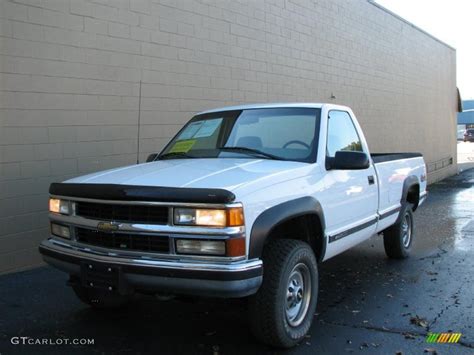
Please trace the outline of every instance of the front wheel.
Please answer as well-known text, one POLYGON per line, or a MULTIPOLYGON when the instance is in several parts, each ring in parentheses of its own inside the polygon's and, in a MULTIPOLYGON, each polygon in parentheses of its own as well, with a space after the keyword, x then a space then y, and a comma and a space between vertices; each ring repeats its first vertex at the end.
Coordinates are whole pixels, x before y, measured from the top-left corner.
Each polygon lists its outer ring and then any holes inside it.
POLYGON ((305 337, 312 323, 317 304, 318 286, 318 275, 317 262, 313 251, 307 243, 297 240, 281 239, 273 241, 265 247, 263 257, 264 273, 262 285, 256 295, 251 297, 249 309, 250 313, 252 330, 258 339, 271 346, 287 348, 294 346, 305 337))
POLYGON ((384 238, 384 245, 385 251, 388 257, 398 259, 408 258, 412 243, 414 227, 413 218, 412 205, 407 203, 402 208, 400 212, 401 217, 397 223, 388 228, 383 232, 384 238))

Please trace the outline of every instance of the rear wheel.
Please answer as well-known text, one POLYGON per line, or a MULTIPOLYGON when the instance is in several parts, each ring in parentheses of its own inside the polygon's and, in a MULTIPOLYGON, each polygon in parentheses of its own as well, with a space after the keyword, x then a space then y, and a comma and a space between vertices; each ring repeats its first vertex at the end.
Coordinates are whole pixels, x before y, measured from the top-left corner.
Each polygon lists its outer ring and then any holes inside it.
POLYGON ((84 287, 80 285, 74 285, 72 287, 77 297, 83 302, 93 307, 93 308, 104 309, 119 308, 125 306, 129 302, 130 298, 127 296, 125 296, 114 293, 108 291, 89 288, 84 287))
POLYGON ((384 231, 384 245, 385 251, 388 257, 398 259, 408 258, 412 243, 414 227, 413 219, 412 204, 405 204, 400 212, 401 216, 399 221, 384 231))
POLYGON ((263 256, 264 270, 263 283, 257 294, 250 298, 250 313, 252 329, 257 338, 268 345, 287 348, 294 346, 305 337, 312 323, 317 304, 318 284, 318 272, 316 258, 311 248, 307 243, 297 240, 282 239, 273 241, 265 248, 263 256))

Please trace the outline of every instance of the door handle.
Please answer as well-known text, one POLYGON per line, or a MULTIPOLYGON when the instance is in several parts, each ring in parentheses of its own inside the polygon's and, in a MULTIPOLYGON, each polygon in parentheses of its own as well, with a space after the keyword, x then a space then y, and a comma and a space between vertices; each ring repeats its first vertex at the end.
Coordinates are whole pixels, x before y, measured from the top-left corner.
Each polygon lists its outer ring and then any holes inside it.
POLYGON ((371 176, 368 176, 368 181, 369 185, 373 185, 375 182, 374 176, 373 175, 369 175, 371 176))

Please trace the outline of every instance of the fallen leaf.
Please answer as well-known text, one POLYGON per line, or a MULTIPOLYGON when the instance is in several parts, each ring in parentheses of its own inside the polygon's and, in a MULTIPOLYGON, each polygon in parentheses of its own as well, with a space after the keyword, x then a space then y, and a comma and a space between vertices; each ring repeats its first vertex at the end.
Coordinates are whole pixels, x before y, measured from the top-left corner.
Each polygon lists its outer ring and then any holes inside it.
POLYGON ((428 326, 428 322, 426 319, 422 318, 417 315, 414 315, 416 316, 410 318, 410 323, 425 328, 429 327, 428 326))

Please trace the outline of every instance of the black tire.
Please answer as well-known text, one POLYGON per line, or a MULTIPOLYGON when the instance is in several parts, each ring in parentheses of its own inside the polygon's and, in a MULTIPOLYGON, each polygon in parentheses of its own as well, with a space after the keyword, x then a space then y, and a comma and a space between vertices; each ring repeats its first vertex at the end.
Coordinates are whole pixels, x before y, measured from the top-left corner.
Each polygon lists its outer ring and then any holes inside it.
POLYGON ((276 347, 289 348, 295 345, 304 338, 311 326, 316 309, 318 290, 318 273, 317 262, 313 251, 307 243, 297 240, 281 239, 270 242, 265 248, 263 254, 264 273, 262 285, 257 293, 250 298, 249 309, 250 314, 251 328, 255 336, 264 343, 276 347), (298 280, 304 280, 298 286, 298 280), (291 308, 286 309, 291 302, 291 308), (294 312, 296 317, 291 318, 294 312), (289 297, 290 287, 292 292, 289 297), (295 308, 299 309, 295 314, 295 308), (301 277, 297 276, 299 272, 301 277))
POLYGON ((383 232, 384 238, 384 247, 386 254, 389 258, 400 259, 404 259, 409 256, 414 234, 414 228, 412 206, 411 204, 405 204, 400 211, 400 218, 395 224, 388 228, 383 232))
POLYGON ((107 291, 88 288, 78 285, 71 286, 72 287, 77 297, 84 303, 94 308, 101 309, 112 309, 119 308, 125 306, 129 302, 130 298, 126 296, 121 295, 107 291))

